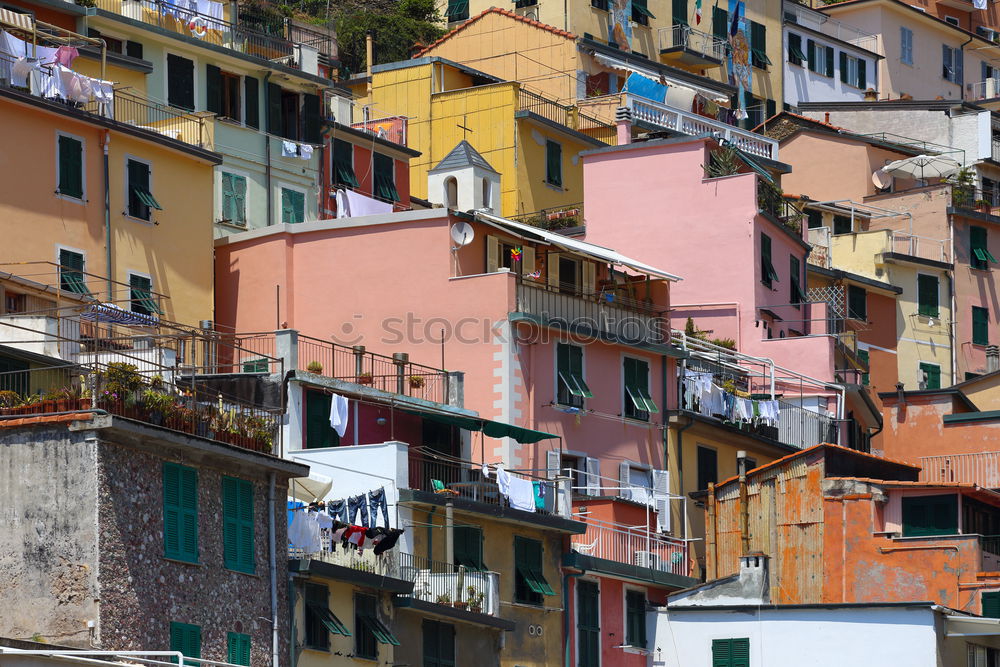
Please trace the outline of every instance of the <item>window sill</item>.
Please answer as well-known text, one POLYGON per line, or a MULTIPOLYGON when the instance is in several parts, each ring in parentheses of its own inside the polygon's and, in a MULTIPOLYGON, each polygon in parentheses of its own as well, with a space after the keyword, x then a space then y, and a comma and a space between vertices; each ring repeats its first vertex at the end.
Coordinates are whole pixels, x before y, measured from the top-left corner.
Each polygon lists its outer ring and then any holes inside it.
POLYGON ((58 199, 72 203, 82 205, 86 205, 90 201, 82 197, 76 197, 69 195, 65 195, 55 191, 54 195, 58 199))
POLYGON ((566 188, 561 185, 554 184, 548 181, 543 181, 543 184, 547 187, 555 191, 562 192, 567 192, 566 188))
POLYGON ((170 562, 194 567, 203 568, 207 566, 201 563, 183 560, 167 556, 161 556, 161 559, 170 562))
POLYGON ((126 212, 122 212, 123 217, 134 222, 148 225, 153 226, 159 225, 152 218, 148 219, 145 219, 133 216, 126 212))
POLYGON ((223 122, 227 124, 239 127, 243 127, 245 126, 243 122, 237 119, 232 118, 227 116, 217 115, 216 120, 223 122))
POLYGON ((539 611, 545 611, 546 609, 543 602, 538 604, 527 602, 516 601, 516 600, 510 603, 511 606, 539 611))
POLYGON ((613 648, 618 648, 623 650, 623 652, 630 654, 645 655, 650 655, 650 650, 645 648, 629 645, 621 645, 613 648))
POLYGON ((330 652, 330 647, 325 648, 313 646, 303 645, 303 650, 310 651, 318 653, 322 653, 329 654, 330 652))
POLYGON ((248 572, 231 568, 225 567, 224 569, 228 572, 242 575, 258 579, 260 579, 261 575, 254 572, 248 572))

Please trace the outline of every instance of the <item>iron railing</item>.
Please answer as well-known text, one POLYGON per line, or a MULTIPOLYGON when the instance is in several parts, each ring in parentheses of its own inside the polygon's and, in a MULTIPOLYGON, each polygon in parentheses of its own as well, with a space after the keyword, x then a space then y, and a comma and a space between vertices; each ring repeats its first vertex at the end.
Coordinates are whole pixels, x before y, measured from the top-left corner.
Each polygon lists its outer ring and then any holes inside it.
POLYGON ((662 343, 669 338, 669 321, 657 303, 621 296, 611 289, 566 284, 552 285, 517 276, 517 311, 537 317, 547 325, 565 329, 586 336, 607 337, 626 342, 662 343))
POLYGON ((417 556, 407 553, 398 554, 400 565, 400 578, 414 583, 413 594, 404 596, 414 599, 462 610, 467 612, 496 616, 500 615, 500 576, 497 572, 472 570, 460 565, 454 565, 417 556))
POLYGON ((564 105, 522 88, 518 89, 518 110, 529 112, 551 121, 586 134, 607 144, 612 145, 616 144, 617 131, 615 126, 579 112, 577 107, 564 105))
POLYGON ((784 197, 780 190, 762 178, 757 178, 757 198, 758 210, 797 234, 801 234, 801 224, 805 214, 797 207, 784 197))
POLYGON ((972 210, 982 213, 994 215, 1000 215, 1000 189, 994 188, 982 188, 965 185, 954 185, 951 192, 951 207, 968 210, 972 210))
POLYGON ((720 62, 725 61, 729 48, 728 42, 713 35, 694 29, 687 25, 677 24, 671 26, 658 29, 659 47, 661 51, 678 48, 683 48, 720 62))
POLYGON ((549 230, 565 229, 585 225, 583 202, 577 203, 543 209, 534 212, 508 216, 512 220, 549 230))
POLYGON ((659 534, 643 526, 627 526, 586 518, 587 529, 585 533, 571 536, 572 549, 581 554, 625 564, 687 576, 689 571, 688 556, 688 544, 684 540, 659 534))
POLYGON ((293 559, 305 559, 316 560, 360 571, 393 578, 402 578, 398 551, 394 549, 375 555, 371 549, 366 548, 360 552, 352 548, 343 548, 341 544, 331 544, 332 536, 330 530, 321 530, 320 543, 321 547, 319 552, 308 551, 290 544, 288 548, 288 558, 293 559))

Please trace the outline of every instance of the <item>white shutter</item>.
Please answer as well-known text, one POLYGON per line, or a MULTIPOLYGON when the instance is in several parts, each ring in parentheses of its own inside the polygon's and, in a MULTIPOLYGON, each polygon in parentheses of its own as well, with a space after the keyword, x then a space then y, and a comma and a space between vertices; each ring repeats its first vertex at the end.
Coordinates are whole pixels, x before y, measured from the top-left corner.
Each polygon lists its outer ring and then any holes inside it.
POLYGON ((621 462, 619 465, 619 486, 621 487, 616 495, 621 498, 627 499, 631 499, 632 495, 630 487, 630 474, 631 468, 629 462, 621 462))
POLYGON ((559 253, 548 253, 546 258, 547 284, 558 291, 560 281, 559 272, 559 253))
POLYGON ((521 275, 527 275, 535 271, 535 248, 528 246, 522 246, 521 275))
POLYGON ((596 294, 596 264, 587 260, 582 263, 582 294, 596 294))
POLYGON ((487 255, 487 262, 486 273, 497 272, 499 267, 499 240, 494 236, 491 235, 486 237, 487 255))
POLYGON ((654 505, 657 515, 657 529, 662 532, 669 532, 671 528, 671 523, 669 493, 669 471, 663 470, 653 470, 652 473, 654 505))
POLYGON ((602 487, 600 477, 600 462, 598 458, 586 457, 585 465, 586 467, 587 481, 586 483, 588 495, 601 495, 602 487))
POLYGON ((550 479, 560 476, 561 460, 561 452, 558 450, 551 450, 546 452, 546 465, 548 477, 550 479))

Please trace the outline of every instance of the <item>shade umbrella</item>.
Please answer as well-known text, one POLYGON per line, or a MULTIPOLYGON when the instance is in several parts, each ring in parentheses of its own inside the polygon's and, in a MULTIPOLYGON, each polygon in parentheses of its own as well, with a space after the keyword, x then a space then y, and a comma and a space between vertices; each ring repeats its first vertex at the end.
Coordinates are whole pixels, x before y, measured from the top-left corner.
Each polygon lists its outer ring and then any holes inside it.
POLYGON ((954 174, 961 169, 961 164, 957 161, 948 157, 928 155, 919 155, 912 157, 895 161, 884 166, 882 170, 896 177, 906 177, 923 180, 927 178, 945 178, 954 174))

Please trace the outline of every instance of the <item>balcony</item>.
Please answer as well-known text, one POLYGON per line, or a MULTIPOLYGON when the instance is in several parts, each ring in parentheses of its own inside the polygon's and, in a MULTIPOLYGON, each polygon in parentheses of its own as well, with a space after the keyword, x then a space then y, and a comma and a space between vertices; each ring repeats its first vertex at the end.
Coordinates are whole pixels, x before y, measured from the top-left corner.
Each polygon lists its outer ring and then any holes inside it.
POLYGON ((990 100, 1000 98, 1000 78, 989 78, 982 81, 974 82, 966 84, 967 91, 966 100, 973 101, 990 100))
POLYGON ((801 210, 784 197, 781 191, 769 182, 759 177, 756 184, 758 210, 767 216, 773 221, 784 226, 796 236, 801 236, 801 223, 805 215, 801 210))
POLYGON ((657 304, 630 298, 599 288, 595 291, 569 284, 550 285, 517 276, 517 312, 531 317, 543 325, 628 344, 663 344, 669 341, 669 322, 664 311, 660 310, 657 304))
POLYGON ((525 111, 582 133, 610 145, 617 145, 617 130, 615 126, 580 112, 579 107, 564 105, 519 87, 517 111, 525 111))
POLYGON ((598 570, 618 570, 620 575, 630 570, 634 574, 653 580, 661 580, 681 586, 689 585, 687 581, 689 570, 688 543, 684 540, 660 534, 643 526, 633 527, 587 518, 586 533, 571 536, 572 553, 567 561, 579 560, 579 555, 588 559, 598 559, 625 567, 611 567, 590 561, 588 566, 598 570))
POLYGON ((728 55, 728 43, 724 40, 686 25, 676 24, 670 27, 663 27, 658 30, 658 40, 661 60, 667 64, 703 68, 722 66, 728 55))
POLYGON ((778 141, 762 135, 730 125, 722 121, 682 110, 625 92, 623 104, 631 110, 633 119, 667 130, 691 136, 711 135, 727 141, 746 154, 773 160, 778 160, 778 141))
POLYGON ((974 484, 987 488, 994 489, 1000 488, 1000 451, 921 457, 919 462, 921 467, 920 480, 928 482, 938 482, 974 484))
MULTIPOLYGON (((953 208, 973 211, 987 215, 1000 216, 1000 191, 991 188, 987 189, 962 185, 952 186, 951 197, 951 204, 953 208)), ((1000 140, 993 143, 993 153, 996 157, 1000 151, 1000 140)))
POLYGON ((572 204, 548 208, 529 213, 507 216, 509 219, 541 228, 549 231, 553 231, 585 226, 583 202, 572 204))

